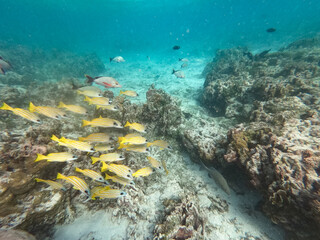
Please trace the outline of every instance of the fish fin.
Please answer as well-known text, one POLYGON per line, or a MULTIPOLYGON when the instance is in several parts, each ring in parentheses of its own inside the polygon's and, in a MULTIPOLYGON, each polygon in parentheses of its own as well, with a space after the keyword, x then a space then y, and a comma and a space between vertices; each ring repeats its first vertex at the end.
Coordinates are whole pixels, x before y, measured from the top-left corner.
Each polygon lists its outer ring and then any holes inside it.
POLYGON ((66 177, 60 173, 58 173, 57 176, 56 180, 57 179, 65 179, 66 177))
POLYGON ((35 112, 36 111, 36 107, 31 101, 29 104, 29 111, 31 112, 35 112))
POLYGON ((90 124, 90 121, 84 120, 83 121, 82 127, 86 126, 90 124))
POLYGON ((14 109, 5 103, 4 102, 2 107, 0 107, 0 109, 5 110, 11 110, 11 111, 14 109))
POLYGON ((76 166, 75 171, 80 172, 84 171, 83 170, 77 167, 76 166))
POLYGON ((131 125, 130 122, 127 121, 125 125, 123 126, 125 127, 129 127, 131 125))
POLYGON ((103 118, 100 114, 99 118, 103 118))
POLYGON ((98 161, 99 161, 100 158, 96 157, 91 157, 92 161, 92 165, 96 163, 98 161))
POLYGON ((95 79, 89 76, 90 75, 85 75, 85 76, 87 79, 87 83, 92 83, 94 80, 95 79))
POLYGON ((85 137, 79 137, 78 140, 80 141, 84 141, 85 139, 85 137))
POLYGON ((82 94, 82 91, 78 90, 76 91, 78 95, 79 93, 79 95, 82 94))
POLYGON ((5 70, 2 68, 0 68, 0 73, 4 75, 5 75, 5 70))
POLYGON ((41 154, 37 154, 37 159, 36 157, 35 162, 40 161, 46 159, 46 156, 45 156, 41 154))
POLYGON ((63 108, 67 106, 62 102, 60 102, 58 106, 58 108, 63 108))
POLYGON ((60 142, 59 138, 54 135, 52 135, 51 140, 58 142, 60 142))

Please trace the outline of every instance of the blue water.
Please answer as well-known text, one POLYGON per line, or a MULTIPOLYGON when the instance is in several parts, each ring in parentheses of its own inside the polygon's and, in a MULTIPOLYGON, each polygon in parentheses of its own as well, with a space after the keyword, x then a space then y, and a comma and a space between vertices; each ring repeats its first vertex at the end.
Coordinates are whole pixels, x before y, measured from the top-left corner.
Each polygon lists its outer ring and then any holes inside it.
POLYGON ((0 19, 1 25, 0 40, 8 42, 46 49, 56 48, 84 52, 96 51, 101 56, 110 56, 133 53, 158 54, 167 54, 173 45, 180 45, 182 51, 195 55, 201 56, 212 55, 217 48, 227 48, 240 45, 245 45, 252 49, 269 48, 279 48, 287 43, 300 38, 313 36, 320 31, 320 21, 318 15, 320 11, 320 1, 314 0, 303 1, 299 0, 260 1, 254 0, 174 0, 96 0, 88 1, 64 0, 58 1, 54 0, 38 1, 22 0, 8 1, 0 0, 0 19), (266 33, 267 28, 277 28, 275 33, 266 33))

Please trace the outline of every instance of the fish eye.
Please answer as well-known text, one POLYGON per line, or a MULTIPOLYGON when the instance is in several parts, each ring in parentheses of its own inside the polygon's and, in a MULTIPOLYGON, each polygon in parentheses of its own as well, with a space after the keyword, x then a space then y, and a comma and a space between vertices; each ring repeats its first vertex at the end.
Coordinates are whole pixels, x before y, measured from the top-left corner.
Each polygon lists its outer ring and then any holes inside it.
POLYGON ((54 117, 59 118, 61 117, 57 115, 57 116, 54 117))
POLYGON ((85 190, 85 192, 88 196, 89 195, 89 191, 87 190, 85 190))
POLYGON ((131 169, 128 170, 131 174, 132 170, 131 169))
POLYGON ((101 97, 103 95, 99 94, 97 95, 101 97))
POLYGON ((147 139, 144 141, 147 142, 147 139))
POLYGON ((145 150, 149 152, 151 150, 149 148, 145 148, 147 149, 145 150))
POLYGON ((120 155, 119 158, 124 158, 124 156, 120 155))
POLYGON ((112 100, 109 100, 109 104, 113 103, 112 102, 112 100))
POLYGON ((170 146, 168 146, 168 149, 172 149, 172 147, 170 146))
POLYGON ((76 158, 75 154, 74 156, 73 154, 72 158, 76 158))
POLYGON ((67 117, 67 115, 65 114, 62 116, 67 117))
POLYGON ((92 148, 90 148, 91 151, 95 151, 94 150, 93 146, 92 148))
POLYGON ((132 176, 129 174, 126 176, 129 178, 132 176))
POLYGON ((87 112, 86 110, 85 114, 89 114, 88 110, 87 112))
POLYGON ((130 181, 130 185, 134 185, 136 184, 132 181, 130 181))
POLYGON ((121 192, 120 195, 124 195, 124 192, 121 192))
POLYGON ((37 122, 41 122, 41 120, 39 119, 36 120, 37 122))
POLYGON ((115 106, 114 109, 117 110, 119 108, 115 106))
POLYGON ((105 180, 101 177, 99 177, 99 181, 103 181, 105 180))
POLYGON ((118 125, 115 121, 113 124, 114 126, 118 126, 118 125))

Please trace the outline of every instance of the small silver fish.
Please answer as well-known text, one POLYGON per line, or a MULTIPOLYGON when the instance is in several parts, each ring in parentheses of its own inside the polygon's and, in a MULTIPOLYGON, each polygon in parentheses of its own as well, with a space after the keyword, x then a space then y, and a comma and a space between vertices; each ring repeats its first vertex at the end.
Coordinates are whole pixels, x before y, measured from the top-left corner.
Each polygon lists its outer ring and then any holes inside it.
POLYGON ((185 78, 185 76, 184 72, 183 72, 180 70, 174 70, 173 68, 172 74, 173 74, 178 78, 185 78))
POLYGON ((110 62, 115 62, 120 63, 121 62, 125 62, 124 58, 121 56, 115 56, 117 57, 110 58, 110 62))

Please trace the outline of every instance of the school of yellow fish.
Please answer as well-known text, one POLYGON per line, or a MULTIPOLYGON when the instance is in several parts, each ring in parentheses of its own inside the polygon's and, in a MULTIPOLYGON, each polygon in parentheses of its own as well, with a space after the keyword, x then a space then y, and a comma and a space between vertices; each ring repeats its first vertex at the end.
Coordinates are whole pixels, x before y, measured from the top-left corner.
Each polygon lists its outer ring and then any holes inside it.
MULTIPOLYGON (((158 147, 162 150, 171 148, 167 142, 163 140, 156 140, 152 142, 148 142, 146 138, 140 135, 146 133, 146 127, 142 124, 134 122, 131 123, 127 121, 123 127, 119 120, 101 117, 90 120, 83 120, 82 127, 89 126, 91 127, 128 129, 129 133, 124 136, 120 137, 115 141, 108 133, 102 132, 79 137, 78 140, 70 139, 63 137, 59 138, 54 135, 50 138, 58 144, 67 148, 83 151, 90 153, 95 152, 108 152, 97 157, 91 156, 92 165, 97 163, 101 164, 101 173, 95 171, 90 169, 84 169, 76 168, 75 172, 79 173, 97 183, 103 185, 90 188, 86 181, 77 176, 65 176, 61 173, 57 173, 57 180, 48 180, 35 178, 36 182, 42 182, 47 184, 53 189, 66 191, 65 187, 59 180, 72 185, 74 189, 81 191, 89 200, 118 198, 126 195, 124 188, 128 186, 135 189, 135 184, 133 180, 135 178, 148 176, 157 170, 163 168, 167 174, 169 173, 164 160, 160 162, 151 156, 147 156, 150 165, 134 171, 128 166, 118 163, 125 160, 124 151, 129 151, 141 153, 149 153, 152 146, 158 147), (120 185, 122 189, 112 188, 108 180, 120 185), (111 143, 114 141, 118 145, 117 150, 111 143), (105 173, 105 177, 101 174, 105 173)), ((85 108, 77 105, 67 105, 61 101, 57 107, 45 106, 35 106, 31 101, 29 105, 29 110, 18 108, 14 108, 4 103, 0 109, 11 111, 15 114, 35 123, 40 123, 42 122, 38 114, 54 119, 59 120, 67 117, 67 113, 63 109, 70 112, 83 115, 87 115, 89 111, 85 108)), ((93 86, 86 86, 77 90, 77 93, 85 96, 84 101, 94 105, 98 108, 102 108, 112 111, 117 111, 119 107, 112 105, 112 99, 103 97, 103 93, 100 88, 93 86)), ((77 156, 67 151, 61 152, 50 153, 46 155, 38 154, 35 162, 45 160, 49 162, 64 162, 77 160, 77 156)), ((139 95, 134 91, 129 90, 125 91, 120 91, 120 95, 124 95, 130 97, 136 97, 139 95)))

